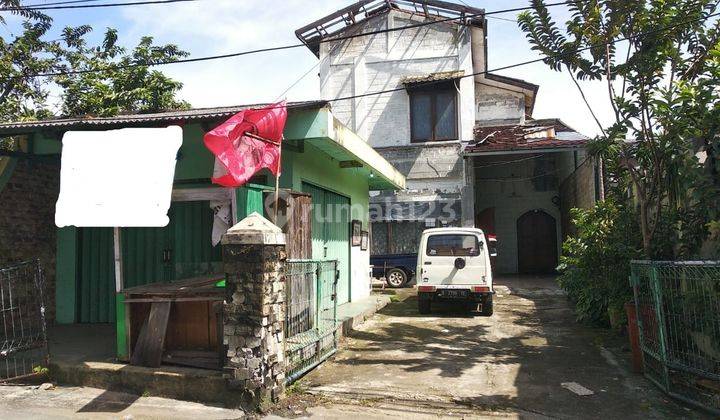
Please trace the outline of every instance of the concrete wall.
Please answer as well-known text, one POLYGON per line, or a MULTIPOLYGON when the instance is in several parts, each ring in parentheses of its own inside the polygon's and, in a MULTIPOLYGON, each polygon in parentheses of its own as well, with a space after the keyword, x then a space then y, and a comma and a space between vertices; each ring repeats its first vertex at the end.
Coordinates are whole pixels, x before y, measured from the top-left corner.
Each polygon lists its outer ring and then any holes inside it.
POLYGON ((525 95, 515 90, 493 86, 483 83, 476 83, 475 94, 475 117, 478 123, 483 125, 504 124, 518 124, 525 122, 525 95))
POLYGON ((518 269, 517 219, 528 211, 540 209, 555 218, 558 250, 557 255, 561 254, 562 235, 560 203, 560 184, 563 180, 559 174, 573 170, 564 167, 572 161, 565 156, 569 152, 545 154, 540 158, 533 158, 536 154, 517 154, 498 157, 478 157, 474 159, 475 175, 475 212, 479 213, 490 207, 495 207, 495 232, 498 238, 498 253, 496 271, 500 273, 516 273, 518 269), (555 170, 558 175, 551 181, 552 187, 545 191, 538 190, 535 184, 538 174, 547 173, 555 170), (536 161, 546 158, 554 160, 554 170, 547 170, 547 167, 536 167, 536 161))
POLYGON ((59 160, 52 158, 35 158, 33 159, 18 159, 6 168, 4 186, 0 185, 0 249, 0 266, 28 260, 39 259, 45 274, 46 316, 50 323, 55 319, 54 291, 55 287, 56 259, 55 247, 56 241, 56 228, 54 224, 55 205, 59 194, 59 160))
MULTIPOLYGON (((451 24, 439 24, 429 26, 322 44, 320 55, 321 62, 320 73, 322 98, 329 99, 403 87, 401 80, 407 76, 421 76, 437 72, 463 70, 467 74, 473 73, 473 59, 470 32, 467 28, 451 24)), ((364 138, 407 177, 408 191, 424 194, 440 192, 459 195, 464 185, 462 162, 458 142, 444 142, 432 147, 410 144, 410 128, 409 95, 404 89, 395 92, 350 100, 332 102, 333 112, 338 119, 364 138)), ((458 113, 458 131, 460 139, 471 139, 475 122, 474 87, 473 77, 459 80, 458 113)), ((413 17, 403 12, 392 12, 371 19, 354 31, 361 32, 411 25, 425 20, 421 17, 413 17)))
POLYGON ((572 218, 570 212, 572 208, 589 208, 595 205, 596 201, 596 166, 594 160, 584 160, 584 158, 578 160, 578 166, 562 183, 560 188, 561 206, 561 221, 564 237, 575 234, 576 230, 572 222, 572 218))

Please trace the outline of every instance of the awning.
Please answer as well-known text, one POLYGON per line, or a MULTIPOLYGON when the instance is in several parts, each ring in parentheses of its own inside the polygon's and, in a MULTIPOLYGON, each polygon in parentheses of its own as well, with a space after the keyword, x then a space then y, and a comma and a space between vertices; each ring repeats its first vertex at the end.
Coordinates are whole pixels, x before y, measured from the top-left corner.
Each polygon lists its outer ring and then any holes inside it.
POLYGON ((367 177, 370 190, 400 190, 405 189, 406 181, 404 176, 389 162, 376 151, 363 139, 335 118, 329 108, 325 107, 317 112, 310 127, 295 125, 302 120, 305 125, 307 120, 297 119, 290 119, 285 131, 286 139, 302 140, 311 144, 339 162, 341 167, 354 169, 357 173, 367 177))

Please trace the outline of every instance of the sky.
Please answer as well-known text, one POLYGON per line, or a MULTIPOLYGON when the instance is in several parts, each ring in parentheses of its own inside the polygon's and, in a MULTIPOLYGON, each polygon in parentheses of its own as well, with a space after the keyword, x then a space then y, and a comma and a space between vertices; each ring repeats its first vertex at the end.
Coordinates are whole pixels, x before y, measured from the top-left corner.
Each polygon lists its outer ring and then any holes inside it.
MULTIPOLYGON (((53 18, 55 35, 64 27, 88 24, 94 28, 93 38, 98 41, 107 27, 118 28, 120 44, 129 47, 135 45, 142 36, 153 36, 157 43, 174 43, 194 57, 221 54, 263 47, 298 43, 294 30, 350 4, 352 0, 198 0, 193 2, 111 8, 60 10, 46 11, 53 18)), ((214 61, 162 66, 163 72, 185 84, 180 95, 194 107, 206 107, 270 102, 279 98, 292 86, 285 95, 289 101, 315 99, 319 97, 318 59, 308 48, 299 48, 214 61)), ((541 62, 497 72, 503 75, 520 78, 540 86, 533 116, 537 118, 559 118, 585 135, 592 136, 599 134, 599 129, 586 108, 578 91, 567 73, 554 72, 541 62)), ((488 19, 488 69, 492 69, 538 58, 514 21, 488 19)), ((581 83, 589 102, 603 123, 609 123, 612 114, 605 84, 601 82, 581 83)), ((463 0, 466 4, 489 11, 528 6, 529 0, 463 0)), ((561 23, 568 19, 567 11, 560 7, 552 7, 553 16, 561 23)), ((10 20, 8 26, 0 28, 0 35, 5 36, 16 28, 17 23, 10 20)), ((54 0, 26 0, 25 4, 43 4, 54 0)), ((498 15, 504 19, 515 20, 517 12, 498 15)))

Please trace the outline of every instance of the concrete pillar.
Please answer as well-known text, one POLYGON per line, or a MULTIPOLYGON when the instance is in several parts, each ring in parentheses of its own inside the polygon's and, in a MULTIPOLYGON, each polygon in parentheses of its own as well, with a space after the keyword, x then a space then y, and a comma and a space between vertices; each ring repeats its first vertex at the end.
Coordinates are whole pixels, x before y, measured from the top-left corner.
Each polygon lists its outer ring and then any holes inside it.
POLYGON ((286 238, 279 228, 257 213, 253 213, 227 231, 222 239, 224 270, 227 278, 223 330, 224 344, 227 350, 224 368, 225 376, 231 389, 240 391, 242 397, 238 404, 249 408, 258 408, 278 400, 283 395, 285 382, 284 337, 285 310, 284 306, 285 292, 284 265, 286 258, 285 244, 286 238))
POLYGON ((474 156, 465 156, 462 158, 463 164, 464 183, 462 187, 461 200, 461 209, 462 215, 461 222, 463 227, 475 227, 475 162, 474 156))

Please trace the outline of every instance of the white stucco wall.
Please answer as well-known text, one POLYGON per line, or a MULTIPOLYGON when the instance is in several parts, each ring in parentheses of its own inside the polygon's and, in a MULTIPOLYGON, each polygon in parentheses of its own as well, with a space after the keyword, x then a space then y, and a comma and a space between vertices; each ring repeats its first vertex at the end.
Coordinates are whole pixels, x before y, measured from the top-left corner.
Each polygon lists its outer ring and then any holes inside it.
MULTIPOLYGON (((473 61, 469 31, 467 27, 450 24, 438 24, 323 44, 320 49, 320 68, 321 96, 324 100, 403 87, 401 80, 408 76, 420 76, 438 72, 463 70, 467 74, 473 73, 473 61)), ((341 101, 334 101, 332 105, 334 113, 339 119, 375 147, 400 146, 410 144, 409 96, 405 90, 390 93, 341 101)), ((461 139, 471 140, 475 121, 475 84, 471 76, 458 81, 460 93, 458 98, 459 134, 461 139)), ((353 31, 364 32, 406 26, 422 22, 424 18, 394 11, 371 19, 353 31)))

